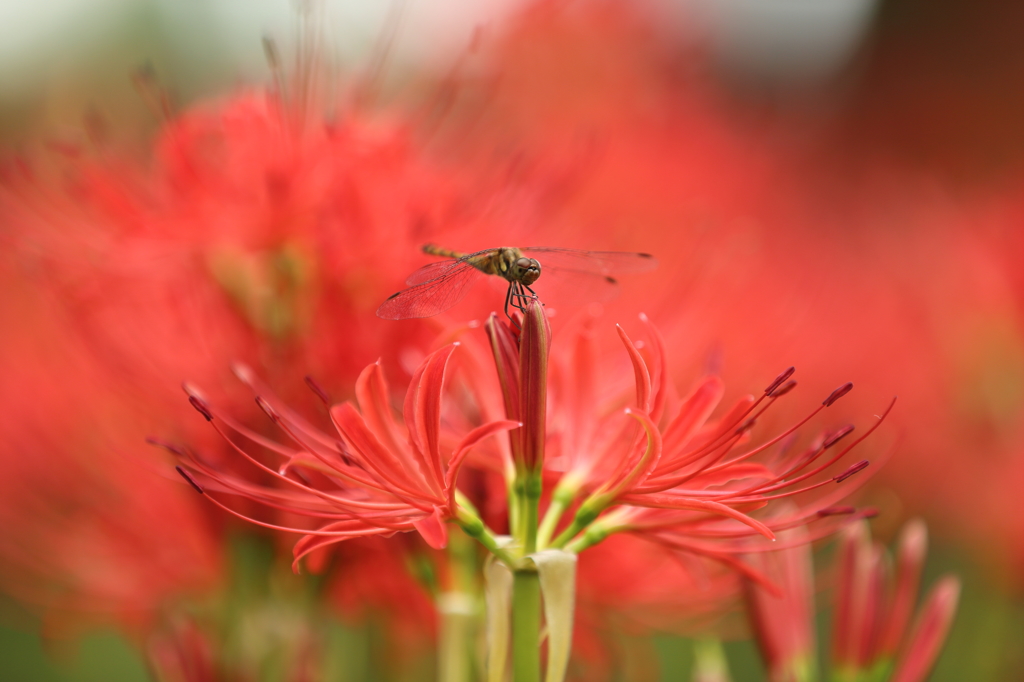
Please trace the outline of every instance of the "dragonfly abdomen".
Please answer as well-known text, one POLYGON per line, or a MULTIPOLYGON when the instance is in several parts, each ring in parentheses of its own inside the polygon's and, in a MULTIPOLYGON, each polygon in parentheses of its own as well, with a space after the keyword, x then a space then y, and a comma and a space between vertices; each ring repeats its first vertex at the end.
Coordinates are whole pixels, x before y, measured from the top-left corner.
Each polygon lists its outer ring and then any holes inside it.
POLYGON ((433 244, 426 244, 422 246, 422 251, 427 254, 448 258, 452 258, 459 259, 464 258, 467 254, 439 247, 433 244))

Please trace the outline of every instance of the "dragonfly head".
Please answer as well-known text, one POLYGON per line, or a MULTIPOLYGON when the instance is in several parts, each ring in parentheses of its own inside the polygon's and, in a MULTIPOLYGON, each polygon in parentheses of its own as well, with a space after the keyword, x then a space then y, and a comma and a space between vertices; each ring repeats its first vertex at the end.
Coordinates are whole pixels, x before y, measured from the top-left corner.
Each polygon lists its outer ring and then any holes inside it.
POLYGON ((521 257, 515 261, 515 268, 518 275, 517 280, 526 286, 530 286, 540 277, 541 271, 540 263, 536 259, 521 257))

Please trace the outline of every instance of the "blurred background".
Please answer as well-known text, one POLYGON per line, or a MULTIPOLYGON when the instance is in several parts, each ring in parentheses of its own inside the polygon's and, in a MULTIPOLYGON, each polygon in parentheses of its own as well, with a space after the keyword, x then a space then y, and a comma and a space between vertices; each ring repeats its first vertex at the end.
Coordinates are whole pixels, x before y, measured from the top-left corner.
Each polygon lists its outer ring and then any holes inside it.
MULTIPOLYGON (((859 397, 843 407, 851 418, 876 413, 897 393, 892 458, 859 496, 880 510, 872 532, 888 544, 909 518, 928 522, 931 544, 924 585, 951 571, 964 581, 960 610, 932 680, 1024 680, 1024 201, 1024 4, 996 0, 548 0, 413 0, 372 3, 335 0, 46 0, 0 5, 0 224, 3 501, 0 505, 0 677, 6 680, 432 679, 428 568, 416 546, 397 559, 376 545, 340 550, 328 573, 305 579, 288 571, 290 541, 232 524, 193 498, 143 439, 153 433, 207 443, 175 387, 196 378, 229 396, 229 363, 244 358, 276 385, 297 386, 310 373, 343 399, 361 367, 383 355, 402 386, 404 344, 427 346, 435 326, 404 327, 401 339, 371 312, 422 259, 415 248, 428 238, 469 250, 508 242, 653 252, 663 264, 653 279, 625 284, 615 315, 643 307, 670 341, 674 379, 681 386, 714 367, 735 394, 759 388, 790 363, 798 367, 806 401, 852 379, 859 397), (266 87, 330 131, 287 164, 271 118, 254 103, 266 87), (312 246, 326 216, 366 228, 331 251, 312 246), (294 192, 297 207, 266 220, 257 215, 279 192, 294 192), (218 677, 196 673, 211 656, 224 656, 218 677), (393 254, 383 275, 366 261, 387 250, 393 254)), ((693 634, 589 606, 583 586, 581 610, 595 625, 576 655, 597 661, 579 679, 689 680, 693 634)), ((736 628, 722 626, 734 680, 763 679, 753 646, 736 628)), ((827 652, 827 608, 818 647, 827 652)))

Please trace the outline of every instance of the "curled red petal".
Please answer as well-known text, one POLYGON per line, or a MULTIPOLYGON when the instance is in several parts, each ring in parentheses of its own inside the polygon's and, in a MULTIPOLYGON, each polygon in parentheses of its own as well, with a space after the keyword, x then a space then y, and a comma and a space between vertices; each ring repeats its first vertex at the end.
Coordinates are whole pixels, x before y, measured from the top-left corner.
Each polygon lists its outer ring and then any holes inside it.
POLYGON ((909 522, 901 532, 896 564, 895 588, 892 597, 881 645, 882 656, 894 657, 904 639, 917 598, 920 580, 928 545, 927 530, 924 523, 918 518, 909 522))
POLYGON ((630 491, 641 485, 656 467, 660 459, 662 451, 662 438, 659 430, 647 414, 638 410, 627 410, 627 414, 639 421, 645 432, 647 444, 638 460, 634 463, 629 459, 623 461, 623 467, 612 477, 611 494, 617 496, 624 492, 630 491))
POLYGON ((489 423, 476 428, 466 435, 456 448, 449 462, 445 478, 445 487, 450 510, 455 510, 454 498, 456 487, 457 476, 465 459, 472 447, 485 438, 493 434, 503 431, 522 427, 519 422, 504 420, 489 423))
POLYGON ((931 669, 946 638, 957 608, 961 585, 958 578, 946 575, 931 591, 916 621, 911 639, 901 655, 891 682, 923 682, 931 669))
POLYGON ((411 444, 426 468, 425 477, 429 482, 432 490, 439 494, 442 490, 444 477, 439 444, 440 434, 440 411, 443 383, 448 361, 458 344, 452 344, 436 351, 427 357, 413 375, 404 405, 404 414, 411 444))
POLYGON ((381 445, 367 426, 362 417, 350 402, 333 406, 330 411, 335 425, 345 442, 357 455, 360 461, 382 481, 393 494, 419 498, 430 497, 431 490, 424 489, 425 477, 423 473, 412 469, 413 462, 381 445))
POLYGON ((620 501, 636 506, 678 510, 694 511, 725 516, 736 520, 749 526, 768 539, 775 540, 775 534, 763 523, 727 505, 709 500, 702 500, 668 494, 644 494, 642 495, 625 495, 620 501))
POLYGON ((373 363, 365 368, 358 377, 355 388, 355 395, 363 418, 367 426, 381 444, 395 453, 406 448, 394 418, 389 399, 389 390, 379 363, 373 363))
POLYGON ((650 412, 652 389, 651 377, 645 362, 636 347, 621 326, 616 325, 616 330, 626 349, 633 367, 636 390, 637 407, 644 412, 650 412))
POLYGON ((448 540, 447 526, 445 522, 445 515, 443 510, 439 507, 435 507, 432 514, 413 521, 413 525, 431 548, 438 549, 442 549, 446 547, 448 540))
POLYGON ((652 402, 649 412, 652 418, 656 423, 660 423, 669 394, 672 389, 671 381, 669 377, 663 340, 658 330, 644 313, 640 313, 640 319, 647 328, 651 349, 650 356, 652 360, 652 371, 650 372, 652 381, 652 402))

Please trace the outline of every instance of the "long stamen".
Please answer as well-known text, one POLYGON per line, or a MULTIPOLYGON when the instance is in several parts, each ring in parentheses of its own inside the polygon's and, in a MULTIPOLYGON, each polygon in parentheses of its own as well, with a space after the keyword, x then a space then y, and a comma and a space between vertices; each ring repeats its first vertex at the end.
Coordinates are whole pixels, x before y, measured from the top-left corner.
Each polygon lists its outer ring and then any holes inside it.
MULTIPOLYGON (((769 487, 756 487, 743 492, 745 493, 756 491, 769 492, 790 486, 807 479, 823 471, 843 457, 876 430, 888 415, 894 406, 896 399, 894 398, 887 408, 874 424, 860 437, 824 464, 800 476, 790 480, 785 480, 789 476, 805 467, 819 455, 824 452, 823 448, 812 458, 774 480, 769 482, 769 487)), ((832 443, 838 442, 838 437, 832 443)))
MULTIPOLYGON (((315 495, 323 499, 337 503, 358 506, 355 501, 334 496, 309 486, 283 475, 260 462, 239 446, 221 429, 216 421, 210 421, 214 428, 232 448, 260 469, 274 477, 315 495)), ((352 482, 370 488, 376 489, 385 494, 390 494, 401 499, 403 498, 393 491, 379 488, 367 481, 361 481, 356 478, 352 477, 352 482)), ((421 504, 413 504, 419 508, 429 512, 430 507, 421 504)), ((405 500, 411 504, 411 501, 405 500)), ((348 474, 340 474, 345 476, 348 474)))

